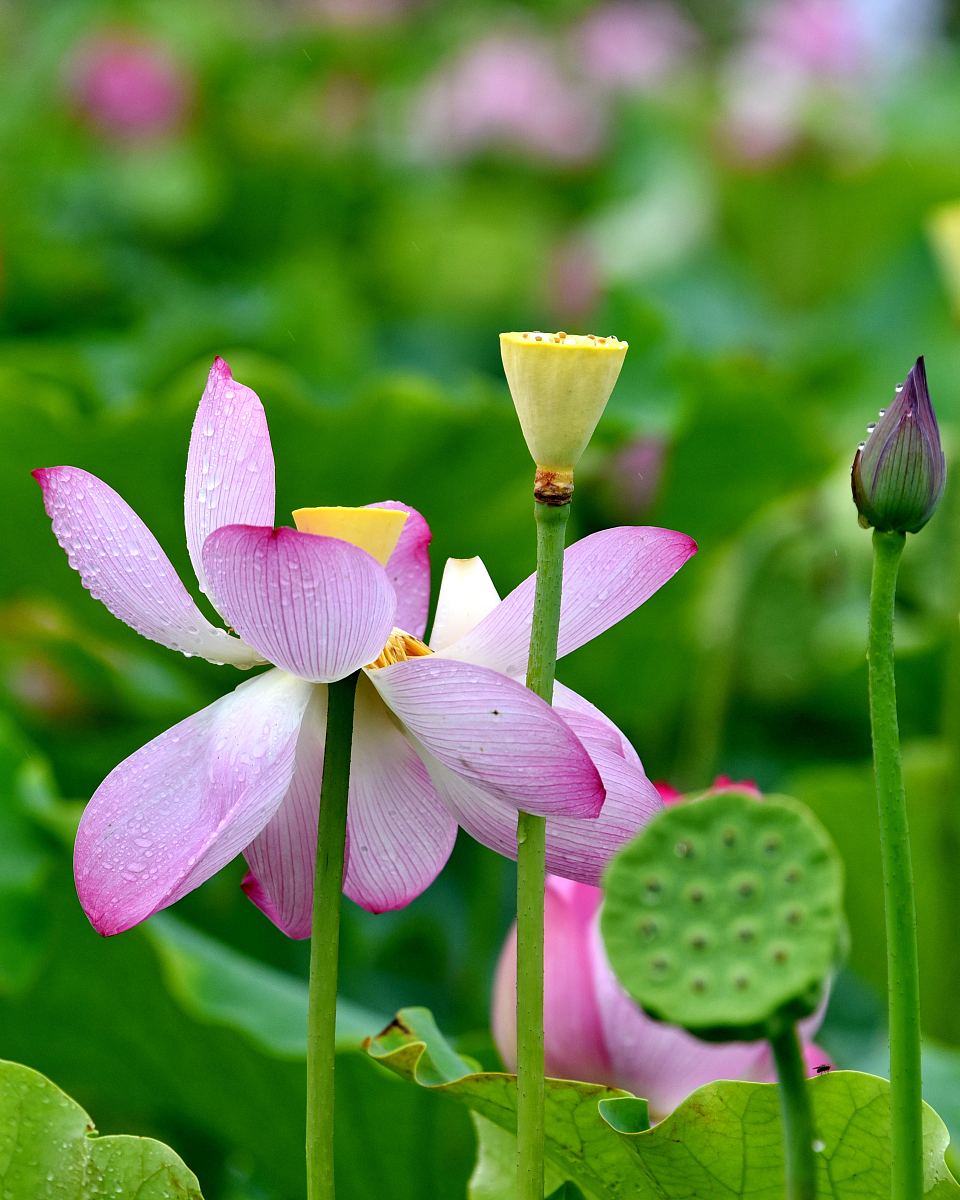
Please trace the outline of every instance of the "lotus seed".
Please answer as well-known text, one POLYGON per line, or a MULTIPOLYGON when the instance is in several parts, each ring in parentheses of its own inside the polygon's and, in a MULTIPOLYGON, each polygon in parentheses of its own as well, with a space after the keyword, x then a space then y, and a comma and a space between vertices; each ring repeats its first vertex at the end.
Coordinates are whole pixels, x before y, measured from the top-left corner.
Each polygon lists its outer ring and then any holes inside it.
POLYGON ((754 926, 750 925, 742 925, 737 930, 736 935, 739 941, 743 943, 748 943, 753 941, 756 936, 756 930, 754 926))
POLYGON ((706 990, 707 982, 702 976, 696 976, 691 981, 691 989, 696 992, 701 993, 706 990))
POLYGON ((780 965, 785 964, 788 959, 788 953, 782 946, 773 951, 772 957, 774 962, 780 965))
POLYGON ((683 858, 692 857, 694 852, 693 844, 687 840, 681 840, 675 844, 675 852, 678 857, 683 858))
POLYGON ((802 872, 799 866, 793 865, 785 872, 784 877, 785 883, 792 884, 799 882, 802 877, 802 872))
POLYGON ((722 835, 723 845, 730 847, 735 846, 737 839, 736 829, 728 828, 723 831, 722 835))
POLYGON ((692 935, 689 940, 689 944, 693 949, 702 950, 706 948, 708 944, 708 938, 701 932, 697 932, 692 935))
POLYGON ((735 977, 734 982, 735 987, 739 990, 744 990, 748 988, 750 983, 750 980, 748 976, 744 974, 740 974, 735 977))
POLYGON ((804 915, 803 910, 797 907, 793 907, 786 912, 785 917, 787 923, 794 926, 801 923, 804 915))
POLYGON ((654 920, 648 918, 640 921, 638 927, 641 934, 648 939, 652 939, 659 931, 659 927, 654 920))

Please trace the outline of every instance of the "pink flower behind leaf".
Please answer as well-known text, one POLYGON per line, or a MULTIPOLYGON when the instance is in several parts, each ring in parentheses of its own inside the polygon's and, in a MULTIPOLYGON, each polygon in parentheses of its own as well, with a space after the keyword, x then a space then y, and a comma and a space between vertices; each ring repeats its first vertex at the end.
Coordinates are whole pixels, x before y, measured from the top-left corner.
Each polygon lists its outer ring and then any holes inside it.
POLYGON ((179 125, 189 104, 192 88, 184 70, 163 44, 134 33, 115 32, 100 34, 79 48, 70 70, 70 89, 74 102, 90 123, 112 137, 124 140, 165 135, 179 125))
MULTIPOLYGON (((777 1075, 767 1042, 717 1044, 704 1042, 683 1030, 649 1018, 621 987, 608 963, 597 919, 603 896, 601 889, 548 875, 545 900, 545 980, 544 1019, 546 1074, 622 1087, 648 1100, 654 1118, 663 1118, 692 1091, 719 1078, 770 1083, 777 1075)), ((492 1005, 493 1035, 501 1056, 511 1071, 516 1067, 516 928, 511 929, 496 968, 492 1005)), ((800 1025, 809 1074, 831 1060, 810 1040, 823 1019, 823 1008, 800 1025)), ((665 803, 675 802, 681 794, 663 784, 656 785, 665 803)), ((720 776, 714 787, 757 790, 750 784, 736 784, 720 776)))

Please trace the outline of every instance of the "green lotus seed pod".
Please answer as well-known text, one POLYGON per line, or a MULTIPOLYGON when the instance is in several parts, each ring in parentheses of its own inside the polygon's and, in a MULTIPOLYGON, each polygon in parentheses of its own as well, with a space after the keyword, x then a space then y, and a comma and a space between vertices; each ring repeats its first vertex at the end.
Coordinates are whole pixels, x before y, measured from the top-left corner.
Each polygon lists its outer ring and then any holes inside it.
POLYGON ((840 954, 844 931, 841 862, 825 830, 805 807, 785 797, 758 797, 728 790, 665 809, 612 860, 605 877, 601 930, 610 962, 624 987, 649 1015, 683 1027, 707 1041, 756 1040, 814 1011, 822 998, 825 983, 840 954))

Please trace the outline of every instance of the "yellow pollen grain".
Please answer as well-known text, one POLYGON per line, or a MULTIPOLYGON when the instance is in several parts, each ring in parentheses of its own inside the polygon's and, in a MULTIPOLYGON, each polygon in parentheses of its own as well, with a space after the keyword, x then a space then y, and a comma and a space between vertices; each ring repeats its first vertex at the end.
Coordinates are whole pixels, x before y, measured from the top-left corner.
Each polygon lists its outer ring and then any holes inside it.
POLYGON ((406 661, 411 658, 427 656, 433 653, 422 641, 399 629, 394 629, 379 656, 372 662, 367 665, 367 669, 378 669, 406 661))
POLYGON ((397 544, 409 513, 399 510, 376 508, 319 507, 297 509, 292 515, 298 531, 330 537, 350 543, 364 550, 383 565, 387 563, 397 544))

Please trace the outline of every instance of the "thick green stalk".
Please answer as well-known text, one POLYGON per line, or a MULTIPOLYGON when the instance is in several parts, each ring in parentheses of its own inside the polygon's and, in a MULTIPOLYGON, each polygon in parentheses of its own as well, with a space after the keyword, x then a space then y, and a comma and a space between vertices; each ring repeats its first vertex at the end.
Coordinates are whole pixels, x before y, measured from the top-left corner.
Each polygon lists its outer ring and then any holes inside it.
POLYGON ((898 566, 905 542, 904 534, 873 532, 874 559, 871 589, 868 660, 871 728, 879 818, 887 942, 892 1137, 892 1195, 895 1200, 920 1200, 922 1193, 922 1124, 921 1053, 916 916, 908 822, 900 752, 895 683, 894 646, 894 613, 898 566))
MULTIPOLYGON (((544 1200, 544 1079, 543 990, 545 855, 546 820, 540 817, 520 812, 518 819, 517 931, 517 1078, 518 1200, 544 1200)), ((537 572, 526 685, 548 703, 552 702, 556 661, 562 587, 564 543, 569 504, 551 505, 536 502, 537 572)))
POLYGON ((795 1027, 789 1024, 770 1040, 777 1070, 786 1162, 786 1200, 816 1200, 816 1163, 814 1155, 814 1129, 803 1058, 795 1027))
POLYGON ((321 789, 312 919, 307 1040, 307 1103, 306 1152, 307 1200, 333 1200, 335 1193, 334 1162, 334 1071, 339 932, 355 697, 358 673, 329 685, 325 751, 321 789))

